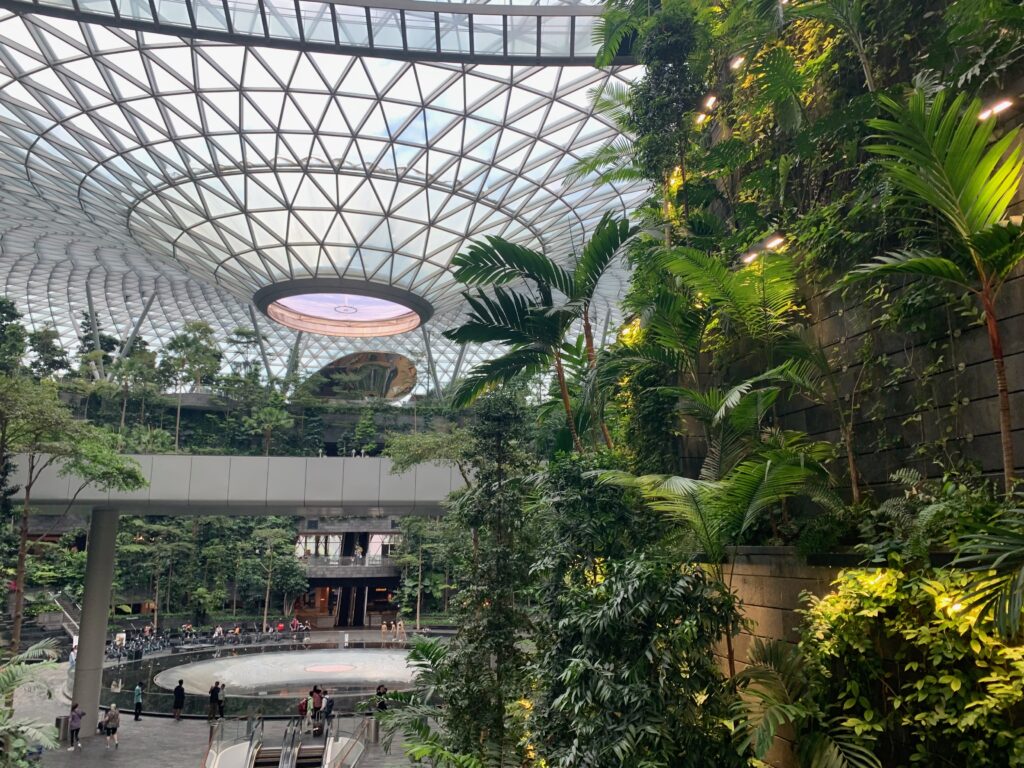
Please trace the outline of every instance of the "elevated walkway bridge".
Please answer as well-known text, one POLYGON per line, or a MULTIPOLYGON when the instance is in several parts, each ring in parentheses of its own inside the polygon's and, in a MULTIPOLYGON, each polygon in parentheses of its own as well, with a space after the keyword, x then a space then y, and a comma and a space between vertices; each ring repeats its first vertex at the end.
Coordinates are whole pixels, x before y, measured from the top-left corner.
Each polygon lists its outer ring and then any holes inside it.
MULTIPOLYGON (((63 514, 70 509, 109 509, 125 514, 154 515, 284 515, 349 517, 436 513, 448 495, 465 484, 456 468, 426 463, 399 474, 393 474, 391 460, 383 457, 250 457, 203 455, 136 455, 149 486, 136 492, 104 492, 82 484, 82 479, 62 474, 58 464, 46 468, 32 489, 32 509, 37 514, 63 514)), ((24 485, 26 461, 18 457, 12 484, 24 485)), ((14 501, 23 500, 23 490, 19 490, 14 501)))

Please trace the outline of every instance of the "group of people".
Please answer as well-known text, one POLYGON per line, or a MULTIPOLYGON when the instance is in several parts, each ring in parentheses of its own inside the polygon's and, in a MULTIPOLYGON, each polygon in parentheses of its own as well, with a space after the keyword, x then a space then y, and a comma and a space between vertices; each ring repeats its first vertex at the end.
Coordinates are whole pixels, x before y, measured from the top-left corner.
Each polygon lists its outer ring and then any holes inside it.
POLYGON ((240 637, 242 633, 241 625, 235 624, 234 628, 230 630, 226 633, 222 625, 218 625, 213 632, 213 638, 215 639, 224 638, 226 634, 229 635, 233 635, 236 637, 240 637))
POLYGON ((332 717, 334 706, 334 700, 327 689, 322 689, 316 684, 306 696, 301 699, 298 705, 298 713, 303 719, 303 731, 312 731, 317 728, 319 723, 328 721, 332 717))
POLYGON ((403 643, 407 640, 407 636, 403 619, 399 618, 397 621, 387 622, 382 620, 380 625, 381 641, 382 647, 392 643, 403 643))
POLYGON ((275 624, 270 622, 264 625, 264 633, 268 634, 283 633, 290 630, 293 634, 301 631, 308 632, 312 630, 311 624, 308 619, 304 622, 300 622, 297 618, 293 616, 290 622, 286 625, 283 619, 275 624))
MULTIPOLYGON (((106 742, 106 749, 110 750, 112 742, 116 750, 119 744, 117 734, 120 722, 120 714, 116 704, 111 704, 109 708, 103 715, 99 723, 99 730, 104 734, 106 742)), ((84 713, 81 707, 77 702, 72 702, 68 720, 69 730, 69 744, 68 751, 82 750, 80 734, 84 713)))
MULTIPOLYGON (((224 717, 224 713, 226 701, 226 685, 222 685, 219 681, 215 681, 214 685, 209 689, 209 697, 208 720, 214 720, 224 717)), ((179 681, 180 687, 183 681, 179 681)), ((178 693, 176 688, 175 693, 178 693)))

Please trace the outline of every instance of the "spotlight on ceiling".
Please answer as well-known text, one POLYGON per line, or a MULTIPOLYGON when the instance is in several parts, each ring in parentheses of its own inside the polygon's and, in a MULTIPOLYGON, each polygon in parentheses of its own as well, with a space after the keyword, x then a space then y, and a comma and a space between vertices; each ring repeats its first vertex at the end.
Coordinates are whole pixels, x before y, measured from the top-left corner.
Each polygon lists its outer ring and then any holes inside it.
POLYGON ((1012 106, 1012 101, 1009 99, 1001 99, 979 113, 978 118, 980 120, 985 120, 993 116, 1001 113, 1008 109, 1012 106))

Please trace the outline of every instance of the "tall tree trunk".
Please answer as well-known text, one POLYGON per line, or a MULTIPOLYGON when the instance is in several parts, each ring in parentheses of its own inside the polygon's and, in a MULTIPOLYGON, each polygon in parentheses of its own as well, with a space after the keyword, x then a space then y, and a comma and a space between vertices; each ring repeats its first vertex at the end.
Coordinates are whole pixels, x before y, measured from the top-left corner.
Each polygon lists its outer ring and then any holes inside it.
POLYGON ((996 376, 996 380, 999 403, 1000 431, 1004 480, 1004 487, 1007 494, 1012 491, 1015 467, 1012 439, 1012 424, 1004 357, 994 300, 989 287, 985 286, 980 297, 985 314, 988 334, 996 376))
POLYGON ((578 435, 573 415, 571 403, 560 352, 559 350, 555 350, 554 357, 556 374, 564 407, 566 413, 567 423, 572 439, 575 450, 579 453, 583 452, 582 444, 578 435))
MULTIPOLYGON (((582 316, 582 321, 589 369, 592 371, 596 368, 596 354, 592 327, 589 315, 589 303, 586 304, 582 316)), ((598 415, 599 426, 607 448, 612 449, 613 445, 611 437, 603 416, 603 413, 599 412, 598 415)))
POLYGON ((170 614, 171 610, 171 597, 172 587, 173 565, 173 560, 169 565, 167 582, 165 591, 166 595, 165 600, 165 614, 170 614))
POLYGON ((25 485, 25 498, 22 509, 19 530, 19 543, 15 577, 14 612, 10 648, 10 652, 13 656, 19 652, 24 618, 24 594, 26 574, 27 547, 29 538, 29 517, 32 471, 34 462, 30 459, 29 483, 25 485))
POLYGON ((269 457, 270 448, 271 444, 271 430, 264 431, 264 456, 269 457))
POLYGON ((118 447, 121 448, 123 441, 123 437, 126 421, 126 413, 128 398, 127 389, 123 393, 119 428, 118 433, 119 437, 118 442, 118 447))
POLYGON ((179 449, 180 421, 182 401, 182 394, 180 390, 177 394, 176 420, 175 423, 175 451, 177 452, 179 449))
POLYGON ((158 629, 159 613, 160 589, 160 569, 158 566, 155 570, 154 606, 153 613, 153 620, 152 620, 154 632, 158 629))
MULTIPOLYGON (((853 504, 859 504, 861 500, 861 494, 859 484, 859 477, 853 443, 852 426, 853 416, 851 412, 849 423, 844 423, 841 428, 842 436, 846 451, 851 489, 851 499, 853 504)), ((845 417, 841 413, 841 418, 845 421, 845 417)))
POLYGON ((420 631, 420 622, 422 601, 423 571, 423 550, 422 545, 419 548, 418 579, 417 586, 416 615, 416 621, 415 626, 417 631, 420 631))
POLYGON ((273 563, 272 556, 268 562, 267 580, 266 585, 263 616, 263 631, 265 632, 267 628, 271 582, 273 563))

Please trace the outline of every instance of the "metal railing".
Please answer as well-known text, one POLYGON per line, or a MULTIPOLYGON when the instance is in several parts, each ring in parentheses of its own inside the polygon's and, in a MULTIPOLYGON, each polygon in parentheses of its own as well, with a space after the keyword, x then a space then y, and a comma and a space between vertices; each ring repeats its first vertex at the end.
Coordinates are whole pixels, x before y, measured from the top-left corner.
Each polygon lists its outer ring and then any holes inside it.
POLYGON ((379 555, 369 555, 360 557, 352 556, 310 556, 300 557, 300 562, 308 567, 320 568, 335 567, 398 567, 397 563, 391 558, 379 555))

